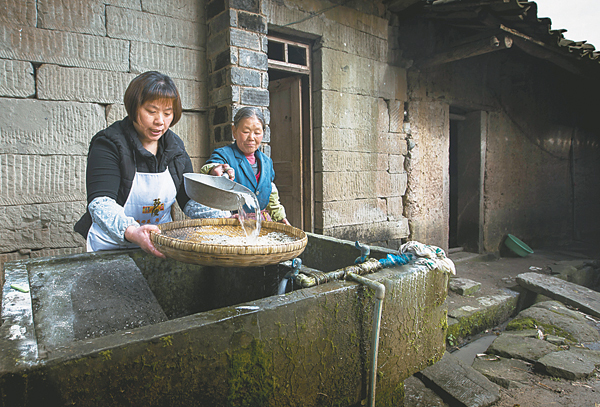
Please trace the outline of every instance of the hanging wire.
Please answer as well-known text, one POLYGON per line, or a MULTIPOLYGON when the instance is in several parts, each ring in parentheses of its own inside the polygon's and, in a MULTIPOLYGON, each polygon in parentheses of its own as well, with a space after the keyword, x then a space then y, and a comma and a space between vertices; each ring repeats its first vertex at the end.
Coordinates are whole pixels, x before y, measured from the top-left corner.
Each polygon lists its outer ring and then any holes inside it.
POLYGON ((342 2, 343 3, 333 5, 320 10, 314 13, 309 13, 310 15, 306 17, 296 21, 282 25, 282 27, 284 27, 294 25, 308 20, 318 16, 328 11, 337 7, 343 6, 349 2, 351 0, 346 0, 342 2))

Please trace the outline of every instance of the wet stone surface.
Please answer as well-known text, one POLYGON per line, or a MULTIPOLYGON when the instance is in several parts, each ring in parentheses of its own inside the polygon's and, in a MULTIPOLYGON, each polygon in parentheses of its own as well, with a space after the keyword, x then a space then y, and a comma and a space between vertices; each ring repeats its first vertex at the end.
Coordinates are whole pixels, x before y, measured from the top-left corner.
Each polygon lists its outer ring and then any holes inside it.
POLYGON ((102 258, 92 259, 83 266, 77 263, 40 264, 40 271, 33 267, 30 273, 35 325, 38 342, 47 349, 68 344, 73 341, 101 336, 123 330, 157 323, 168 319, 149 287, 145 278, 129 255, 121 255, 106 259, 102 258))
MULTIPOLYGON (((447 298, 449 331, 448 348, 457 359, 466 361, 464 369, 475 369, 489 380, 499 385, 500 399, 491 405, 495 407, 534 406, 591 406, 600 405, 600 365, 596 359, 600 346, 600 318, 595 317, 593 301, 584 304, 582 300, 597 299, 600 282, 600 261, 588 259, 598 255, 598 245, 578 246, 561 251, 539 250, 526 258, 517 257, 487 258, 482 256, 455 264, 459 277, 483 283, 480 290, 471 296, 464 296, 451 289, 447 298), (526 307, 519 315, 508 315, 497 323, 491 318, 487 318, 486 312, 497 313, 480 300, 500 294, 502 288, 507 288, 519 293, 519 307, 526 307), (503 341, 507 346, 502 350, 504 356, 496 355, 503 341), (515 345, 520 342, 528 343, 519 352, 515 345), (547 348, 550 353, 536 353, 539 348, 547 348), (469 331, 463 327, 473 325, 477 328, 469 331), (490 347, 490 336, 498 340, 490 347), (549 273, 561 278, 551 278, 549 273), (478 323, 485 319, 487 325, 478 323), (455 329, 453 324, 462 328, 455 329)), ((456 384, 449 380, 449 388, 437 388, 425 381, 426 389, 433 390, 443 401, 452 405, 458 401, 449 395, 460 390, 451 388, 456 384)), ((408 406, 420 406, 421 398, 411 394, 418 386, 406 385, 407 400, 418 400, 408 406)), ((455 405, 475 405, 463 403, 455 405)))
POLYGON ((509 358, 516 358, 530 362, 534 362, 543 356, 549 353, 560 350, 557 346, 551 344, 537 339, 512 335, 508 333, 503 333, 491 344, 487 351, 487 353, 509 358))
POLYGON ((478 291, 481 287, 481 283, 469 279, 463 278, 458 277, 456 278, 450 278, 449 289, 455 292, 460 295, 467 296, 472 295, 478 291))
POLYGON ((423 382, 412 375, 410 378, 406 379, 404 383, 406 397, 405 395, 403 407, 446 407, 449 405, 444 402, 442 398, 436 394, 433 390, 427 388, 423 382))
POLYGON ((518 359, 504 358, 493 355, 488 355, 482 357, 476 358, 473 363, 472 367, 477 370, 493 382, 507 389, 524 387, 529 384, 529 374, 532 370, 532 364, 518 359))
POLYGON ((536 304, 520 312, 511 323, 508 328, 520 326, 533 328, 533 325, 538 325, 543 327, 546 335, 550 334, 565 337, 575 343, 594 342, 600 340, 600 333, 590 324, 588 319, 582 313, 569 309, 563 304, 557 301, 545 301, 536 304))
POLYGON ((89 268, 75 279, 71 292, 71 298, 73 309, 73 328, 75 340, 93 338, 123 330, 162 322, 168 319, 149 287, 145 278, 132 260, 123 259, 118 261, 118 268, 114 268, 116 264, 104 264, 89 268))
POLYGON ((583 349, 571 348, 571 349, 559 352, 553 352, 539 359, 537 364, 537 368, 545 373, 555 377, 559 377, 571 380, 578 380, 590 377, 594 372, 596 366, 600 365, 600 352, 587 349, 583 349))
POLYGON ((498 386, 490 381, 479 372, 463 362, 451 354, 447 352, 442 359, 435 364, 425 369, 416 375, 430 387, 439 388, 442 393, 451 401, 451 404, 463 405, 473 407, 482 407, 491 405, 500 399, 498 386))
POLYGON ((554 277, 542 275, 538 273, 524 273, 517 276, 517 282, 524 288, 539 294, 547 296, 585 312, 593 316, 600 318, 600 293, 586 287, 554 277))

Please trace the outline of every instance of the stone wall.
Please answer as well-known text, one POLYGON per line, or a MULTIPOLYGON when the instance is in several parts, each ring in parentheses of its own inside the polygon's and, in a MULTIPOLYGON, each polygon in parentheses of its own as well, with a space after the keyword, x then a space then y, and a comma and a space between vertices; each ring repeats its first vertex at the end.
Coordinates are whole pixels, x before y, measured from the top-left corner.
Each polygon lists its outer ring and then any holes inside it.
MULTIPOLYGON (((232 143, 231 125, 234 115, 241 106, 252 106, 260 108, 263 112, 267 126, 263 138, 264 143, 269 143, 269 109, 267 39, 267 23, 265 14, 268 1, 226 0, 213 0, 208 2, 206 11, 208 32, 207 56, 209 68, 210 140, 212 149, 232 143)), ((263 145, 262 150, 269 155, 268 145, 263 145)))
POLYGON ((411 123, 407 128, 410 150, 407 158, 406 167, 408 174, 408 188, 405 199, 405 214, 409 220, 411 239, 448 249, 449 219, 449 149, 448 104, 441 101, 426 99, 420 99, 413 93, 406 109, 411 123))
MULTIPOLYGON (((126 85, 139 73, 154 69, 173 76, 182 96, 185 115, 173 130, 183 137, 196 169, 202 164, 214 147, 230 142, 230 122, 237 108, 245 104, 262 108, 269 123, 267 36, 269 30, 312 42, 312 120, 314 167, 315 231, 335 237, 398 248, 403 238, 448 247, 448 158, 450 106, 485 113, 486 143, 483 155, 481 251, 497 251, 506 233, 513 233, 529 242, 597 233, 595 210, 587 202, 596 200, 600 190, 593 174, 600 157, 597 128, 586 126, 593 99, 582 97, 580 80, 549 64, 511 49, 422 71, 410 69, 410 49, 431 49, 435 41, 431 25, 411 26, 410 21, 397 22, 387 14, 384 0, 333 4, 327 1, 209 0, 78 0, 8 0, 0 17, 0 228, 0 261, 83 251, 84 242, 71 228, 85 209, 85 169, 88 144, 93 134, 126 115, 121 101, 126 85)), ((262 149, 268 154, 270 134, 267 128, 262 149)))
MULTIPOLYGON (((8 2, 0 20, 0 130, 3 139, 0 148, 0 205, 2 209, 0 230, 5 237, 0 244, 0 261, 37 256, 84 251, 84 242, 71 228, 86 208, 85 173, 88 142, 95 133, 126 114, 121 100, 128 83, 139 73, 155 69, 173 77, 182 95, 184 115, 173 130, 182 137, 197 169, 215 147, 230 142, 230 121, 240 105, 260 106, 269 122, 267 39, 268 25, 314 41, 312 102, 315 174, 315 223, 317 231, 332 236, 396 247, 408 234, 408 222, 403 213, 403 197, 408 183, 404 165, 407 149, 403 125, 403 110, 406 97, 406 71, 387 62, 396 59, 390 49, 388 26, 383 1, 365 2, 331 8, 330 2, 217 0, 206 1, 176 0, 168 3, 155 0, 33 0, 8 2)), ((267 127, 263 149, 269 155, 269 131, 267 127)))
POLYGON ((484 123, 485 139, 482 145, 483 169, 473 167, 472 171, 482 171, 481 190, 483 195, 480 214, 481 230, 480 251, 498 253, 507 234, 513 234, 534 247, 592 235, 598 236, 595 202, 600 190, 597 178, 591 175, 600 156, 598 130, 589 126, 594 120, 589 108, 593 93, 580 89, 580 79, 551 64, 513 50, 505 50, 500 52, 456 62, 421 71, 414 69, 410 71, 408 113, 411 124, 410 149, 407 161, 408 181, 405 212, 410 221, 411 238, 445 248, 448 244, 449 191, 448 175, 449 107, 457 107, 466 112, 486 112, 484 123), (586 154, 581 154, 584 143, 586 154))
POLYGON ((341 238, 397 248, 403 238, 408 237, 408 222, 403 212, 403 198, 408 183, 404 164, 407 146, 403 129, 403 110, 406 97, 406 71, 391 64, 389 33, 383 2, 363 2, 353 8, 339 6, 332 9, 330 3, 318 1, 294 1, 278 2, 272 1, 267 13, 270 26, 297 37, 314 40, 312 60, 313 64, 312 96, 315 175, 315 232, 341 238))
POLYGON ((84 240, 71 229, 85 210, 86 199, 85 180, 86 158, 89 142, 94 134, 125 115, 122 99, 127 85, 137 74, 155 69, 173 78, 182 96, 184 115, 173 130, 183 138, 196 169, 210 154, 209 148, 207 112, 208 111, 205 8, 204 1, 190 0, 177 0, 166 2, 155 0, 43 0, 12 1, 4 2, 0 21, 0 165, 0 262, 18 259, 80 252, 84 250, 84 240))

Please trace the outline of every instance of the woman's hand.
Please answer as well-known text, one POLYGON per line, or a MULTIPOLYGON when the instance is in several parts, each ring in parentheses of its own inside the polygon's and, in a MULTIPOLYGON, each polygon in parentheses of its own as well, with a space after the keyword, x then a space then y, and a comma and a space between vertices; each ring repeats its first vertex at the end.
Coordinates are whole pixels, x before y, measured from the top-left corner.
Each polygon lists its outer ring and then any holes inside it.
POLYGON ((235 172, 233 168, 232 168, 227 164, 219 164, 215 166, 210 170, 209 174, 215 176, 223 176, 221 175, 226 174, 228 175, 230 180, 234 180, 235 178, 235 172))
POLYGON ((157 233, 161 233, 160 228, 155 225, 147 225, 139 226, 131 225, 126 229, 125 234, 125 239, 131 242, 136 244, 143 250, 148 253, 152 254, 157 257, 165 259, 167 257, 159 251, 158 251, 150 239, 150 232, 153 231, 157 233))
POLYGON ((291 226, 291 225, 287 219, 288 218, 283 218, 285 219, 281 219, 279 222, 289 226, 291 226))

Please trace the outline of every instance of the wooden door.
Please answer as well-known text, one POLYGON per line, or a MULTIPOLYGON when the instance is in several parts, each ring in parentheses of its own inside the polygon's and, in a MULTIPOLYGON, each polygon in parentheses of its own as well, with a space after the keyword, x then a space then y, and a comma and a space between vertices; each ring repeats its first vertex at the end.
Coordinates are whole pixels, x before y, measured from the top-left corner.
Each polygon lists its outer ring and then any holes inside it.
POLYGON ((281 202, 285 208, 288 220, 292 226, 303 229, 304 224, 303 213, 303 165, 302 116, 302 88, 300 76, 293 76, 269 82, 270 102, 270 133, 271 156, 274 164, 275 176, 275 183, 278 189, 281 202))

